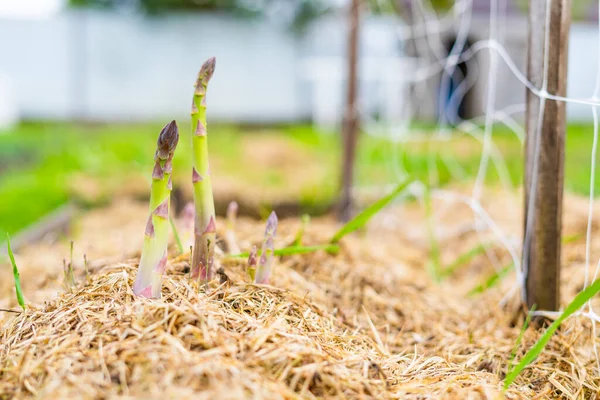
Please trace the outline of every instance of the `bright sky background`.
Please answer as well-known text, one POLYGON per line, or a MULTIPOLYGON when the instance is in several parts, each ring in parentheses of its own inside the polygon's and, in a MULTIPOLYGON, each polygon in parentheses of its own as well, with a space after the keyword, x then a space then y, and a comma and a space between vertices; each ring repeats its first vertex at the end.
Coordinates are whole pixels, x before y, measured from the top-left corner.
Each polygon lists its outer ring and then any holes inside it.
POLYGON ((49 16, 59 11, 65 2, 65 0, 0 0, 0 17, 36 18, 41 18, 49 16))

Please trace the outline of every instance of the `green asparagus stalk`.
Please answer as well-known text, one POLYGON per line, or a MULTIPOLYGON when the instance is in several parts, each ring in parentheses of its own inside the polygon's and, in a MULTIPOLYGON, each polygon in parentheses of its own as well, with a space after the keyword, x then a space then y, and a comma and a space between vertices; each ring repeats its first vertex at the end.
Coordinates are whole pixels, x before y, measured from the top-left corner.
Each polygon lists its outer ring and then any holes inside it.
POLYGON ((278 220, 275 212, 273 211, 267 220, 264 239, 262 246, 261 254, 258 267, 256 272, 255 283, 264 284, 268 284, 270 279, 272 265, 274 257, 274 238, 277 230, 278 220))
POLYGON ((225 241, 227 245, 227 249, 229 254, 238 254, 240 251, 237 241, 235 231, 235 227, 237 216, 238 206, 237 202, 233 201, 229 203, 227 210, 227 216, 225 237, 225 241))
POLYGON ((256 273, 256 269, 258 261, 257 256, 257 247, 253 246, 250 253, 249 252, 248 263, 247 271, 248 277, 249 277, 251 282, 254 282, 255 277, 256 273))
POLYGON ((172 160, 179 138, 178 128, 175 121, 171 121, 161 130, 157 143, 157 148, 154 159, 155 163, 152 175, 150 206, 150 213, 147 221, 143 246, 138 272, 133 288, 134 293, 138 296, 149 298, 159 298, 161 294, 162 276, 165 270, 167 262, 167 250, 169 235, 169 222, 170 196, 172 188, 171 174, 172 170, 172 160))
POLYGON ((192 180, 194 189, 195 215, 194 243, 191 274, 193 279, 211 280, 214 274, 213 267, 213 259, 216 236, 215 211, 208 156, 206 109, 206 93, 208 84, 214 72, 216 61, 214 57, 206 61, 200 69, 195 86, 191 112, 193 161, 192 180))

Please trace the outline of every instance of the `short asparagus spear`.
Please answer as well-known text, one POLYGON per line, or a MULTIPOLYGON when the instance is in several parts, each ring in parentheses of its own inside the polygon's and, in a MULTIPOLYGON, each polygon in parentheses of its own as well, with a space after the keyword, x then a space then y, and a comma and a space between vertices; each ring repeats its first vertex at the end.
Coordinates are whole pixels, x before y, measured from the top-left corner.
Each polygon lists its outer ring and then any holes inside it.
POLYGON ((206 93, 208 84, 214 72, 216 61, 214 57, 206 61, 200 69, 195 86, 191 111, 193 162, 192 178, 196 213, 195 214, 194 243, 191 274, 193 279, 211 280, 214 274, 213 267, 213 259, 216 236, 215 211, 208 156, 207 137, 206 104, 206 93))
POLYGON ((228 205, 227 212, 227 220, 226 225, 225 240, 227 245, 228 253, 231 254, 238 254, 240 251, 237 241, 235 231, 235 227, 237 215, 238 206, 237 202, 233 201, 228 205))
POLYGON ((264 239, 262 246, 260 259, 259 260, 259 264, 256 272, 255 283, 264 284, 268 284, 270 279, 272 265, 274 257, 274 236, 275 238, 278 222, 277 216, 274 211, 273 211, 267 220, 264 239))
POLYGON ((161 294, 162 277, 167 263, 167 250, 169 235, 169 221, 170 195, 172 188, 171 176, 173 155, 179 139, 178 128, 175 121, 171 121, 161 130, 157 143, 157 148, 154 159, 155 164, 152 175, 150 206, 150 212, 146 225, 144 241, 138 272, 133 288, 134 293, 138 296, 149 298, 159 298, 161 294))
POLYGON ((256 273, 256 269, 258 261, 257 256, 257 250, 256 246, 253 246, 250 252, 248 260, 247 272, 248 276, 249 277, 251 282, 254 282, 255 277, 256 273))

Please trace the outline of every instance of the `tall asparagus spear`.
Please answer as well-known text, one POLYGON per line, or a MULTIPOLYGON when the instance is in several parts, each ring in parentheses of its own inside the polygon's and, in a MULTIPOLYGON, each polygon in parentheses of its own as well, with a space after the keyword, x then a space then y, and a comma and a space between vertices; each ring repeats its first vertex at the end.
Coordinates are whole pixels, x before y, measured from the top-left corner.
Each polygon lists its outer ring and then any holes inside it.
POLYGON ((273 211, 270 215, 267 220, 264 239, 262 246, 261 253, 257 270, 256 269, 255 283, 264 284, 268 284, 270 279, 271 271, 274 255, 274 238, 277 230, 278 220, 275 212, 273 211))
POLYGON ((191 112, 192 130, 193 163, 192 178, 196 212, 195 216, 194 243, 192 262, 192 278, 199 278, 207 281, 213 278, 213 259, 216 234, 215 211, 208 156, 206 110, 206 93, 208 84, 215 70, 216 60, 214 57, 206 61, 200 69, 195 86, 191 112))
POLYGON ((177 123, 173 120, 164 127, 160 133, 157 143, 157 148, 154 159, 155 163, 152 175, 150 206, 150 214, 146 225, 144 242, 137 276, 133 288, 134 293, 138 296, 150 298, 159 298, 161 294, 162 275, 166 267, 169 226, 170 195, 172 188, 171 176, 173 155, 179 139, 177 123))

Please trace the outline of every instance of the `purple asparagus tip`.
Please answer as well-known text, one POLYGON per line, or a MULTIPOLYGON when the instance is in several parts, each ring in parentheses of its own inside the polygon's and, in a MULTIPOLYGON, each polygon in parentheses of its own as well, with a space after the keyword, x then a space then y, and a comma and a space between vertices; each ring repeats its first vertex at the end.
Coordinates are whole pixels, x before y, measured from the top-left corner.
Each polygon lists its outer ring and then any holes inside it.
POLYGON ((256 267, 258 261, 257 258, 257 247, 254 245, 251 250, 248 260, 248 266, 251 267, 256 267))
POLYGON ((227 210, 227 217, 230 219, 235 219, 235 218, 237 215, 238 207, 238 203, 234 201, 233 201, 229 203, 227 210))
POLYGON ((265 235, 274 236, 276 233, 277 228, 278 224, 278 219, 276 214, 274 210, 270 215, 267 220, 265 232, 265 235))
POLYGON ((167 160, 174 152, 178 142, 179 138, 179 133, 177 125, 175 119, 169 123, 161 130, 157 143, 157 157, 162 160, 167 160))
POLYGON ((214 73, 216 65, 216 57, 211 57, 203 64, 198 74, 198 78, 196 86, 199 91, 201 87, 207 86, 214 73))

